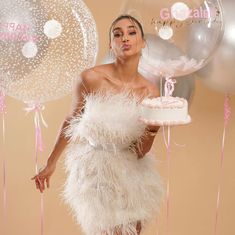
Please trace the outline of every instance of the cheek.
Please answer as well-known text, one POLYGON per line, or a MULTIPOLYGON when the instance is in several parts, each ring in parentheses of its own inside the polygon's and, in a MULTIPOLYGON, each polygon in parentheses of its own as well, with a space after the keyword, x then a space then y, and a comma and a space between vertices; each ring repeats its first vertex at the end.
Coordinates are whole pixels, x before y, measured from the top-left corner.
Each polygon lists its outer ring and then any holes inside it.
POLYGON ((113 41, 111 43, 111 48, 114 49, 119 49, 121 45, 121 40, 117 39, 113 39, 113 41))

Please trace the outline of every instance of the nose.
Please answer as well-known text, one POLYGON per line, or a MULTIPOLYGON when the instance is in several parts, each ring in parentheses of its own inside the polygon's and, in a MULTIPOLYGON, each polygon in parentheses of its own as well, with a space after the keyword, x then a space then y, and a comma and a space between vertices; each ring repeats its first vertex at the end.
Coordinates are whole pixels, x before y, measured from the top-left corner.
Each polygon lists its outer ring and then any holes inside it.
POLYGON ((128 41, 128 38, 124 35, 123 34, 122 41, 124 42, 128 41))

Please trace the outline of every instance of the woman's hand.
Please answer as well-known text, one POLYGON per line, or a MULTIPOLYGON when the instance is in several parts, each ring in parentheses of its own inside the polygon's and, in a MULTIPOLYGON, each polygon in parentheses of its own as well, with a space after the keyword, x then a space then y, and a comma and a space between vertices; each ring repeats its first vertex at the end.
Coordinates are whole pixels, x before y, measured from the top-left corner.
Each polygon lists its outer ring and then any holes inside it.
POLYGON ((50 178, 53 173, 54 172, 56 168, 56 164, 47 164, 47 166, 36 175, 35 176, 31 178, 31 180, 35 180, 36 188, 40 190, 41 194, 45 189, 45 180, 46 182, 47 188, 49 188, 50 184, 50 178))
POLYGON ((146 129, 149 131, 153 132, 157 132, 159 130, 160 126, 159 125, 155 125, 151 124, 153 125, 147 125, 146 129))

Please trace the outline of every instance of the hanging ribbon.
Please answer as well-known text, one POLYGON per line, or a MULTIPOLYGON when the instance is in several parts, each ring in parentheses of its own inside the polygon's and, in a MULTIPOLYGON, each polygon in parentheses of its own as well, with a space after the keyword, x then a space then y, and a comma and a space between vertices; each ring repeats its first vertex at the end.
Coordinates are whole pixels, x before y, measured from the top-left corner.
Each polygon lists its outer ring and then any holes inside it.
MULTIPOLYGON (((28 106, 24 110, 28 112, 27 113, 34 111, 34 116, 35 136, 35 168, 36 174, 38 174, 40 170, 38 170, 38 151, 43 151, 43 142, 42 137, 41 124, 46 127, 48 127, 48 125, 46 123, 42 114, 42 112, 45 108, 45 106, 39 103, 27 103, 28 106)), ((44 233, 44 205, 43 192, 41 193, 40 204, 40 223, 41 235, 45 234, 44 233)))
POLYGON ((165 126, 163 126, 163 134, 164 142, 166 146, 167 150, 167 191, 166 195, 167 207, 167 224, 166 228, 167 230, 166 234, 168 235, 169 233, 169 214, 170 198, 170 134, 171 136, 170 129, 170 125, 168 125, 167 128, 168 128, 167 135, 167 140, 166 137, 165 130, 165 126))
MULTIPOLYGON (((48 126, 46 123, 42 114, 42 112, 45 108, 45 106, 39 103, 29 103, 26 105, 28 105, 25 109, 26 112, 27 110, 27 113, 34 111, 35 112, 34 115, 35 135, 35 145, 36 151, 38 150, 42 152, 43 150, 42 132, 41 131, 41 122, 45 127, 49 127, 48 126)), ((36 173, 38 173, 38 170, 36 170, 36 173)))
POLYGON ((0 90, 0 112, 2 116, 2 123, 3 137, 3 141, 5 141, 5 121, 6 107, 5 96, 5 92, 2 90, 0 90))
MULTIPOLYGON (((6 164, 5 155, 3 152, 3 211, 4 217, 3 215, 4 224, 7 224, 5 223, 6 221, 7 203, 7 193, 6 176, 6 164)), ((5 145, 5 122, 6 106, 5 97, 5 93, 3 89, 1 89, 0 92, 0 113, 2 117, 2 125, 3 141, 3 145, 5 145)))
POLYGON ((222 145, 221 156, 219 174, 219 179, 217 195, 216 209, 215 222, 215 233, 213 234, 217 235, 218 214, 219 210, 220 200, 221 188, 221 184, 223 168, 224 157, 225 139, 226 129, 230 119, 231 115, 230 97, 228 94, 226 96, 225 94, 224 107, 224 125, 222 139, 222 145))

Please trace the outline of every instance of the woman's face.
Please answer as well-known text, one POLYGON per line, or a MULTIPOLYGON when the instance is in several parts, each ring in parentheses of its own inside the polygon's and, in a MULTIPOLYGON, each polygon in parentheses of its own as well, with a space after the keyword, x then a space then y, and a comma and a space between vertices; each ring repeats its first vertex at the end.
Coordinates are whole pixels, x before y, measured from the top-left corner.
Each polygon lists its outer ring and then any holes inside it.
POLYGON ((117 22, 113 27, 111 31, 111 38, 110 47, 113 51, 116 57, 125 59, 134 55, 138 55, 140 56, 141 51, 145 46, 145 42, 143 38, 142 39, 141 31, 139 27, 135 22, 130 20, 131 19, 122 19, 117 22))

